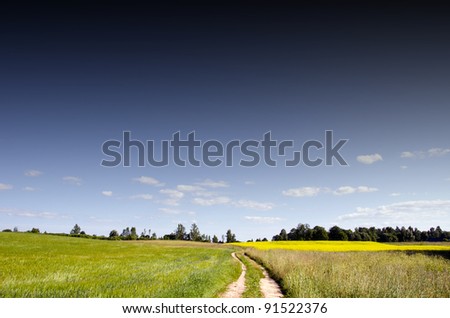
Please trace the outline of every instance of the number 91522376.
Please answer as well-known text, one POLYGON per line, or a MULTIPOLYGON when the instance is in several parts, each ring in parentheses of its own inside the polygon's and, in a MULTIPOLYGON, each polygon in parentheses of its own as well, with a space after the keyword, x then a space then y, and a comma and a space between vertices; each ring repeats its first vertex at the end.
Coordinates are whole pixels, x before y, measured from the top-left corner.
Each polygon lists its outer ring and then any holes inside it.
POLYGON ((272 313, 276 314, 280 313, 282 314, 286 313, 299 314, 312 314, 321 313, 325 314, 327 311, 326 303, 266 303, 264 306, 267 313, 272 313))

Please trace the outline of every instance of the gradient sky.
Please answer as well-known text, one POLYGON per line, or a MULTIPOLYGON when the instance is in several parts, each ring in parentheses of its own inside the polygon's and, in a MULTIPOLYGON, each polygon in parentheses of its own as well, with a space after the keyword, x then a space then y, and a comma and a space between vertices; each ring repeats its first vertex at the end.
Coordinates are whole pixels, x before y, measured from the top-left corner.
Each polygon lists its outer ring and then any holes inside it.
POLYGON ((82 4, 75 2, 4 8, 0 9, 0 229, 17 227, 24 231, 36 227, 48 232, 69 232, 76 222, 88 233, 100 235, 129 226, 155 231, 158 236, 169 233, 181 222, 187 227, 196 221, 202 233, 221 236, 230 228, 240 240, 272 236, 299 223, 350 228, 357 226, 413 226, 423 229, 438 225, 450 230, 450 5, 422 3, 356 5, 347 3, 311 5, 279 3, 248 2, 244 5, 195 3, 158 6, 135 4, 82 4), (268 130, 276 140, 294 140, 298 147, 310 138, 323 141, 325 130, 333 130, 335 139, 349 139, 341 153, 350 166, 291 167, 259 165, 253 168, 235 167, 136 167, 102 168, 101 144, 110 139, 121 139, 122 131, 130 131, 136 140, 167 140, 178 130, 184 138, 192 130, 201 141, 213 139, 226 143, 231 140, 261 139, 268 130))

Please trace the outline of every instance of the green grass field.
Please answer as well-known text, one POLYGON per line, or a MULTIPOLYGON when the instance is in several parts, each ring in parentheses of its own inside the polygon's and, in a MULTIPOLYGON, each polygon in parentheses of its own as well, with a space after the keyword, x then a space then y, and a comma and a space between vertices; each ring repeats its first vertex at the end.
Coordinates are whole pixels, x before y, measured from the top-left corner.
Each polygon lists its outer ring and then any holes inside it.
POLYGON ((67 237, 22 233, 0 233, 0 297, 217 297, 230 283, 240 276, 240 266, 230 257, 233 247, 223 245, 174 241, 105 241, 67 237))
POLYGON ((245 243, 237 245, 247 246, 246 253, 266 267, 275 279, 279 281, 288 297, 413 297, 450 297, 450 260, 443 257, 430 254, 433 250, 444 255, 450 250, 449 244, 415 245, 389 245, 377 243, 365 244, 354 244, 360 242, 279 242, 245 243))
POLYGON ((260 297, 259 280, 262 275, 260 270, 242 255, 243 251, 266 267, 274 278, 278 280, 288 297, 450 297, 450 260, 444 257, 420 253, 436 251, 448 256, 450 245, 446 244, 397 245, 366 242, 274 242, 246 243, 222 245, 181 241, 106 241, 60 236, 23 233, 0 233, 0 297, 163 297, 217 297, 225 291, 228 285, 240 276, 240 266, 230 255, 232 251, 241 250, 238 254, 247 267, 246 288, 243 297, 260 297))

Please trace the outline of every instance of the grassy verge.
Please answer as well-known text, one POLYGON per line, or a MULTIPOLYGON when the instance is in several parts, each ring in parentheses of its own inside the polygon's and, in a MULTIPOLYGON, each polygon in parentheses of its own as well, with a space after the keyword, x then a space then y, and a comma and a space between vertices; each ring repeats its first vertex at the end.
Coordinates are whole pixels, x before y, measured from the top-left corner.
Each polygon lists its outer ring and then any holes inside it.
POLYGON ((215 297, 225 290, 229 284, 240 276, 240 267, 230 256, 233 247, 214 244, 179 242, 175 241, 127 242, 88 240, 76 238, 20 233, 0 233, 0 297, 215 297))
POLYGON ((262 298, 262 294, 260 290, 260 281, 264 276, 261 270, 258 265, 250 260, 241 253, 236 253, 237 257, 243 262, 247 269, 246 276, 246 289, 242 296, 244 298, 262 298))
POLYGON ((418 254, 407 255, 403 252, 338 252, 334 253, 326 252, 312 252, 285 250, 266 250, 248 249, 247 254, 261 262, 280 281, 288 297, 442 297, 446 298, 450 297, 450 261, 441 257, 418 254))

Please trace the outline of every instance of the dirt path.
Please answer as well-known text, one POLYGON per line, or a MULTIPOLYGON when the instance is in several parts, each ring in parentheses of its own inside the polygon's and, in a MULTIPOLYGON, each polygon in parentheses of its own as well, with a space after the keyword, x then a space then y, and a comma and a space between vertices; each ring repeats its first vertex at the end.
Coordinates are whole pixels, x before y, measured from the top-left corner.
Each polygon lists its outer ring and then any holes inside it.
POLYGON ((261 266, 261 269, 265 277, 260 280, 260 288, 264 298, 281 298, 284 296, 283 295, 279 286, 269 275, 267 271, 261 266))
POLYGON ((237 281, 234 282, 229 285, 226 292, 220 296, 222 297, 220 298, 241 298, 243 293, 244 293, 246 287, 245 284, 246 266, 239 260, 234 252, 230 255, 235 259, 241 264, 242 273, 241 274, 237 281))
MULTIPOLYGON (((245 255, 243 256, 258 268, 260 268, 264 276, 260 281, 260 289, 262 294, 264 298, 282 298, 283 295, 279 286, 269 275, 265 268, 258 264, 254 261, 245 255)), ((233 251, 232 257, 238 261, 241 265, 242 272, 238 280, 229 285, 226 292, 220 296, 222 298, 241 298, 246 289, 245 280, 247 269, 245 265, 241 262, 233 251)))
POLYGON ((271 278, 270 277, 266 269, 262 266, 257 263, 252 259, 245 255, 246 258, 255 266, 261 270, 264 276, 265 277, 260 280, 260 289, 262 294, 264 298, 282 298, 283 296, 281 289, 277 283, 271 278))

